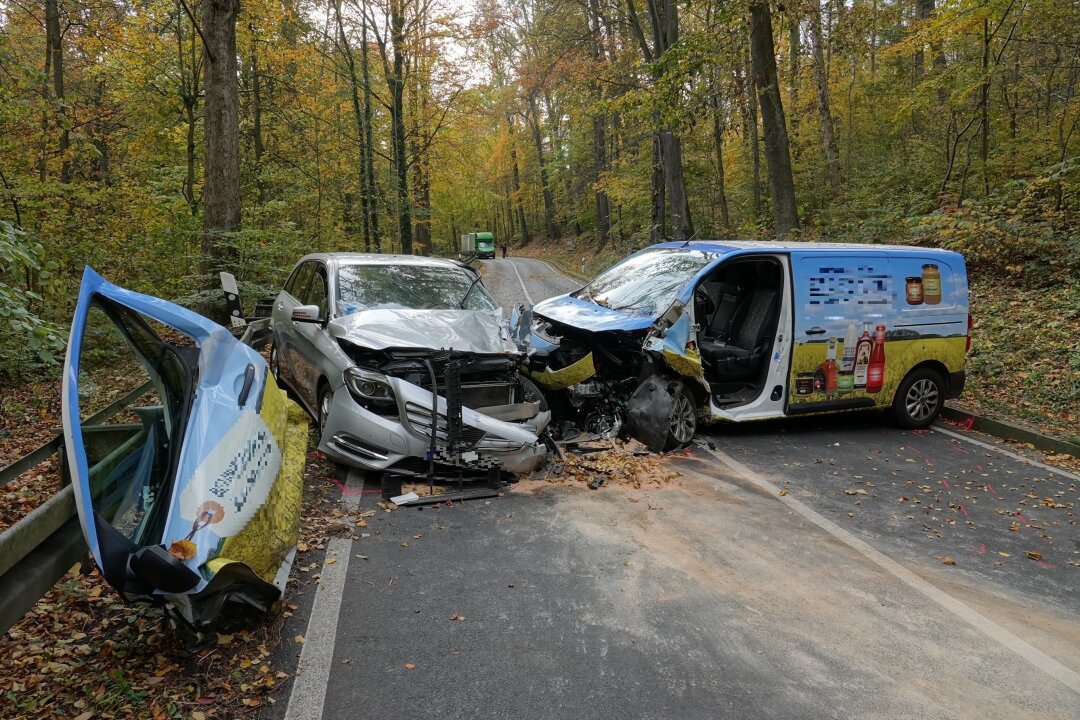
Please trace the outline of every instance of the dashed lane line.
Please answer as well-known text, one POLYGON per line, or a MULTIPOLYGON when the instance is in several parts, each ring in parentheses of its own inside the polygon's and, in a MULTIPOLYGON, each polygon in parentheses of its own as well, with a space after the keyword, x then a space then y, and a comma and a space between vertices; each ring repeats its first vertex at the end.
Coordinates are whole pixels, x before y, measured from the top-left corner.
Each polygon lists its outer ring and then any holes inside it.
POLYGON ((914 573, 839 526, 789 494, 781 495, 779 487, 722 451, 712 449, 702 444, 699 446, 741 477, 785 504, 794 511, 867 559, 996 642, 1018 655, 1039 670, 1057 680, 1080 695, 1080 674, 1056 660, 1000 625, 914 573))
POLYGON ((525 297, 530 306, 535 304, 530 294, 516 265, 512 259, 507 258, 516 275, 525 297))

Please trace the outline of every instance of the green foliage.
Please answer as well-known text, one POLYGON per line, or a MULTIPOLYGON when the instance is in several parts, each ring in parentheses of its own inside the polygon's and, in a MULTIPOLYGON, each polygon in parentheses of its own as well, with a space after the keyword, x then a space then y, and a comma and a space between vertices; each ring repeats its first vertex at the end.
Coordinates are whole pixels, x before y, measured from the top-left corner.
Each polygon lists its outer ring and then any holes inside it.
POLYGON ((45 249, 41 244, 9 222, 0 220, 0 377, 11 377, 29 372, 37 372, 56 364, 65 342, 61 327, 41 318, 38 313, 43 301, 41 294, 34 289, 51 283, 57 263, 45 259, 45 249))

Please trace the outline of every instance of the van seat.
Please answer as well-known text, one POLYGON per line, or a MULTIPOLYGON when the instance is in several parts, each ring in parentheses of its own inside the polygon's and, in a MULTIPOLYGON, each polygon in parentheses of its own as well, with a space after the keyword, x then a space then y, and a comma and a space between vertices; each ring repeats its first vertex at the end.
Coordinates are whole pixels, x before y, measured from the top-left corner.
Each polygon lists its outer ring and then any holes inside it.
POLYGON ((762 359, 769 348, 769 329, 773 323, 779 294, 778 289, 758 286, 754 289, 741 319, 736 318, 737 330, 732 340, 711 339, 701 345, 701 352, 704 359, 725 379, 757 376, 762 359))

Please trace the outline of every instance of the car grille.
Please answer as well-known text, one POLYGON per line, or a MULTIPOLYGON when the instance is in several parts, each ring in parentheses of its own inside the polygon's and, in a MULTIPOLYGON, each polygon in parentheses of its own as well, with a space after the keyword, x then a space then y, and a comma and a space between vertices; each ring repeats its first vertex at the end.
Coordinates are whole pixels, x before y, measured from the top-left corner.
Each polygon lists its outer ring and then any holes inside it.
MULTIPOLYGON (((417 432, 429 438, 431 434, 431 411, 413 403, 406 403, 406 414, 408 422, 417 432)), ((462 424, 460 441, 462 450, 474 447, 484 439, 485 431, 462 424)), ((437 440, 442 443, 446 442, 447 419, 445 415, 439 413, 436 434, 437 440)))

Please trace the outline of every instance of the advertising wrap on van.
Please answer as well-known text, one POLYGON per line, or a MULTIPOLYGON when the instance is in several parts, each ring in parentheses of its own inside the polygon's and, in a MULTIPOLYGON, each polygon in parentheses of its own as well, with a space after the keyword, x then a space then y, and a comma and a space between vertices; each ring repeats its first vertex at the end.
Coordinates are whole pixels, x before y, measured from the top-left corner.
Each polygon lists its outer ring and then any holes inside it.
POLYGON ((965 265, 961 254, 937 250, 893 249, 854 254, 791 253, 794 280, 795 344, 791 365, 789 405, 827 407, 860 399, 867 405, 883 407, 892 403, 896 390, 911 369, 925 363, 943 366, 949 375, 963 371, 967 342, 969 305, 965 265))

